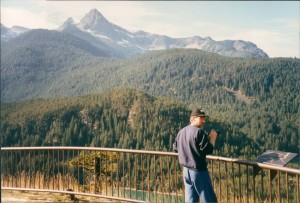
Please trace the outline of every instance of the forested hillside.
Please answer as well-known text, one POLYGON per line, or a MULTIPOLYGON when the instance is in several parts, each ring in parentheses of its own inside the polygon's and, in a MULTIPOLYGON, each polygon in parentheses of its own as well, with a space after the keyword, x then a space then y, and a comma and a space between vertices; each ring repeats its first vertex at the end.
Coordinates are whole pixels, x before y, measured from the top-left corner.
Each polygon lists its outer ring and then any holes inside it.
MULTIPOLYGON (((77 83, 71 83, 68 90, 64 89, 60 84, 66 77, 67 81, 74 81, 73 77, 78 74, 83 75, 86 73, 81 68, 84 63, 87 67, 96 57, 98 64, 106 60, 108 64, 112 59, 107 57, 112 55, 107 49, 96 47, 89 43, 66 33, 62 33, 57 31, 43 30, 35 30, 27 32, 21 36, 14 39, 8 43, 1 44, 1 101, 15 101, 43 97, 50 97, 65 96, 64 93, 69 91, 69 95, 77 95, 76 91, 72 91, 72 86, 77 83)), ((103 62, 104 67, 106 62, 103 62)))
MULTIPOLYGON (((67 63, 62 62, 52 66, 42 63, 47 66, 40 65, 38 70, 30 71, 33 67, 26 65, 28 69, 25 73, 18 70, 15 65, 11 66, 3 62, 7 66, 2 66, 1 85, 3 77, 9 86, 2 85, 1 90, 7 99, 49 98, 74 96, 111 91, 121 87, 135 88, 155 97, 162 96, 184 104, 189 108, 196 106, 204 108, 212 116, 211 121, 218 122, 221 126, 230 128, 223 131, 222 144, 224 148, 221 153, 244 155, 250 154, 251 150, 258 154, 262 153, 266 149, 280 150, 298 153, 299 149, 300 111, 300 60, 295 58, 252 59, 232 58, 197 50, 170 49, 162 51, 156 51, 132 58, 119 60, 89 55, 79 55, 67 63), (240 140, 248 138, 259 146, 258 148, 253 144, 238 147, 240 140), (49 74, 48 70, 54 70, 49 74)), ((164 144, 157 145, 149 141, 150 144, 126 145, 135 148, 156 146, 161 150, 170 146, 170 139, 162 141, 154 130, 152 136, 164 144)), ((110 139, 109 135, 101 133, 101 140, 110 139)), ((77 108, 78 104, 74 106, 69 102, 65 109, 77 108)), ((174 128, 173 137, 175 129, 178 130, 177 122, 171 124, 170 128, 174 128)), ((120 147, 118 143, 112 141, 110 145, 100 145, 103 146, 115 146, 120 147)), ((90 140, 84 144, 90 145, 95 137, 88 136, 90 140)), ((44 130, 35 134, 40 136, 48 134, 44 130)), ((155 118, 150 117, 152 122, 163 123, 155 118)), ((56 129, 54 125, 48 124, 48 129, 56 129)), ((26 133, 21 133, 22 139, 26 139, 26 133)), ((14 142, 6 142, 6 144, 17 144, 16 138, 14 142)), ((111 111, 111 109, 105 107, 104 111, 111 111)), ((36 143, 45 145, 45 141, 36 143)), ((139 137, 136 133, 131 135, 139 137)), ((162 109, 156 109, 157 113, 162 109)), ((58 113, 64 112, 58 109, 58 113)), ((109 134, 113 134, 113 128, 109 134)))
MULTIPOLYGON (((2 146, 80 146, 113 147, 120 148, 149 150, 168 151, 172 151, 172 144, 179 129, 188 124, 190 111, 186 105, 166 98, 157 98, 133 89, 119 89, 108 93, 61 99, 51 99, 47 100, 41 99, 7 104, 1 105, 1 128, 3 131, 2 141, 2 146)), ((216 118, 211 117, 207 123, 205 128, 207 131, 212 128, 219 129, 221 132, 217 144, 216 154, 235 157, 240 156, 252 157, 263 150, 251 139, 231 126, 218 122, 216 118)))
POLYGON ((152 94, 165 96, 175 98, 190 105, 201 105, 206 108, 220 121, 231 124, 268 149, 279 149, 285 151, 292 151, 297 152, 299 149, 299 142, 300 114, 299 109, 300 105, 300 59, 293 59, 281 58, 256 60, 234 59, 219 56, 195 50, 186 51, 178 50, 171 50, 167 52, 154 53, 148 56, 146 61, 142 58, 134 59, 130 62, 131 67, 135 67, 134 71, 135 75, 132 75, 123 68, 121 75, 127 80, 123 80, 123 85, 135 86, 133 84, 143 84, 142 88, 152 94), (160 57, 165 60, 159 60, 160 57))

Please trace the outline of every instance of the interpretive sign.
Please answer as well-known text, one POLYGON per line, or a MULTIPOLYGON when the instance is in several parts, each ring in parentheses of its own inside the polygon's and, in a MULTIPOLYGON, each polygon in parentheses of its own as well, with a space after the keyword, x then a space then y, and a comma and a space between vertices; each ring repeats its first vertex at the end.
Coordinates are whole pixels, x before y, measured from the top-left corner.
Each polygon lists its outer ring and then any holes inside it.
POLYGON ((270 150, 268 150, 265 152, 254 161, 262 163, 275 165, 280 166, 284 166, 291 161, 291 160, 297 156, 297 154, 295 153, 286 152, 270 150))

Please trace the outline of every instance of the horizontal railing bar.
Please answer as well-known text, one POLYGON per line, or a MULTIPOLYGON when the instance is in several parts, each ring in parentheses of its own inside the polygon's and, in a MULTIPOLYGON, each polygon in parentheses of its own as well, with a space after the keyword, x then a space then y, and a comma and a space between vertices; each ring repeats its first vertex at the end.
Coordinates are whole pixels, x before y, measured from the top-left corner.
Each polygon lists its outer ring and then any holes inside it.
POLYGON ((73 150, 77 150, 96 151, 103 151, 122 152, 128 153, 143 154, 160 155, 173 156, 177 156, 177 153, 171 152, 163 152, 155 151, 137 150, 124 149, 108 148, 89 147, 62 147, 56 146, 58 147, 2 147, 1 150, 6 151, 12 151, 31 150, 73 150))
MULTIPOLYGON (((77 150, 98 151, 103 151, 120 152, 138 154, 148 154, 155 155, 174 156, 178 156, 178 154, 173 152, 164 152, 154 151, 138 150, 124 149, 108 148, 86 147, 66 147, 52 146, 49 146, 45 147, 2 147, 1 150, 6 151, 37 150, 77 150)), ((259 167, 267 169, 280 171, 285 172, 287 172, 300 175, 300 170, 298 169, 268 164, 261 163, 247 160, 243 160, 234 158, 230 158, 215 156, 209 155, 208 154, 207 159, 214 160, 216 160, 228 162, 240 164, 247 165, 255 167, 259 167)))
POLYGON ((143 203, 146 201, 141 201, 137 200, 124 198, 118 197, 114 197, 110 196, 86 193, 78 192, 66 191, 56 190, 38 189, 23 188, 5 187, 1 187, 1 190, 10 190, 23 191, 27 191, 44 192, 59 193, 66 194, 70 194, 86 196, 102 198, 113 200, 116 200, 130 202, 143 203))
POLYGON ((252 161, 246 160, 235 159, 223 157, 213 156, 209 155, 208 154, 207 159, 214 160, 218 160, 228 162, 241 164, 246 165, 268 169, 280 171, 287 172, 300 175, 300 170, 298 169, 287 167, 274 165, 261 163, 259 162, 252 161))

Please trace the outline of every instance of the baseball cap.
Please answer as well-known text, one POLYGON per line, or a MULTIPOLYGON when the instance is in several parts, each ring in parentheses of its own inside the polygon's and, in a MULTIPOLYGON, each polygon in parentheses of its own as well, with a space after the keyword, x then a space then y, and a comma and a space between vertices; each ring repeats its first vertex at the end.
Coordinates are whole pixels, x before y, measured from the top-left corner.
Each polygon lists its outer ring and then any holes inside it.
POLYGON ((190 117, 194 116, 205 117, 210 117, 204 113, 206 112, 201 108, 200 109, 198 108, 194 109, 193 109, 190 117))

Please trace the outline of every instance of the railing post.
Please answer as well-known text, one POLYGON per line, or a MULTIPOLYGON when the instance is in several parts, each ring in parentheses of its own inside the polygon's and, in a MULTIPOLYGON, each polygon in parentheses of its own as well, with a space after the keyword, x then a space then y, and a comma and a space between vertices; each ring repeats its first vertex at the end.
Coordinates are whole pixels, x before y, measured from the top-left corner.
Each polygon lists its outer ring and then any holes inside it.
POLYGON ((220 166, 221 168, 220 164, 220 160, 218 160, 218 165, 219 179, 219 201, 222 202, 222 199, 221 186, 222 188, 221 184, 222 180, 221 182, 221 171, 220 166))
POLYGON ((48 179, 47 177, 48 185, 48 189, 50 189, 50 150, 48 150, 48 157, 47 155, 48 163, 48 179))
POLYGON ((246 169, 246 188, 247 196, 246 194, 247 198, 247 203, 249 202, 249 168, 247 164, 246 169))
POLYGON ((288 173, 286 173, 286 193, 287 197, 285 198, 287 198, 287 202, 289 202, 289 182, 288 173))
POLYGON ((20 182, 19 186, 22 187, 22 152, 20 149, 20 166, 19 177, 20 175, 19 180, 20 182))
POLYGON ((280 177, 281 173, 279 171, 278 174, 278 179, 277 188, 278 192, 277 190, 278 193, 277 198, 278 198, 278 202, 281 203, 281 197, 280 184, 280 177))
POLYGON ((167 157, 167 161, 168 175, 168 184, 169 186, 168 191, 169 203, 171 198, 170 194, 171 190, 170 185, 171 184, 170 181, 171 176, 170 175, 170 168, 169 157, 167 157))
POLYGON ((177 165, 175 161, 175 158, 173 158, 174 166, 174 170, 175 182, 174 180, 176 195, 176 202, 179 202, 178 196, 177 181, 177 166, 176 168, 177 165))
POLYGON ((57 155, 58 153, 57 158, 57 162, 58 168, 56 178, 57 176, 57 187, 59 191, 60 189, 60 169, 59 158, 60 154, 58 149, 57 151, 57 155))
POLYGON ((69 158, 70 154, 69 156, 70 151, 68 149, 67 154, 67 189, 70 189, 70 171, 69 158))
POLYGON ((141 161, 141 184, 142 196, 142 200, 145 200, 144 195, 144 165, 143 158, 143 154, 140 155, 141 161))
POLYGON ((253 194, 253 199, 254 203, 256 202, 256 183, 255 178, 256 176, 255 171, 255 167, 253 167, 253 190, 252 188, 253 194))
POLYGON ((272 203, 272 176, 271 178, 272 174, 271 176, 271 170, 269 170, 269 202, 272 203))
POLYGON ((162 184, 161 184, 162 198, 162 202, 164 202, 164 181, 163 166, 162 157, 160 157, 160 161, 161 173, 161 178, 162 184))
POLYGON ((297 177, 296 181, 297 185, 296 188, 297 186, 296 192, 297 190, 297 202, 299 203, 300 201, 300 197, 299 184, 299 176, 297 173, 296 179, 297 177))
POLYGON ((156 162, 157 160, 156 159, 156 155, 154 155, 154 170, 155 174, 154 178, 154 182, 155 196, 155 202, 157 203, 157 188, 159 187, 156 187, 156 182, 157 177, 156 173, 157 175, 156 171, 157 173, 156 164, 157 166, 156 162))
POLYGON ((123 176, 123 195, 125 199, 125 189, 126 185, 125 178, 125 153, 124 152, 122 153, 123 157, 122 155, 123 159, 123 174, 122 172, 123 176))
POLYGON ((135 178, 135 194, 137 199, 138 195, 138 179, 137 181, 138 176, 138 172, 137 167, 138 163, 137 154, 134 154, 135 164, 134 163, 135 178))
POLYGON ((111 194, 113 197, 113 186, 114 182, 113 175, 113 155, 112 155, 109 161, 110 161, 111 171, 111 176, 110 180, 111 188, 111 194))
POLYGON ((231 163, 232 171, 232 181, 233 189, 232 187, 233 195, 233 203, 235 203, 235 187, 234 189, 235 183, 235 178, 234 169, 234 165, 235 164, 231 163))
POLYGON ((131 188, 132 190, 131 185, 131 168, 130 157, 130 153, 127 153, 128 157, 127 155, 128 160, 127 161, 128 165, 127 163, 128 169, 128 174, 129 188, 129 197, 131 200, 131 188))
POLYGON ((29 151, 29 187, 31 187, 31 151, 29 151))
POLYGON ((40 186, 40 181, 41 177, 40 179, 41 175, 40 166, 41 163, 39 162, 41 162, 40 157, 40 151, 38 151, 38 181, 39 179, 38 183, 39 181, 38 186, 39 184, 38 188, 41 189, 40 186))
POLYGON ((151 165, 150 160, 150 155, 147 155, 147 159, 148 171, 148 202, 150 202, 150 179, 151 175, 150 170, 151 165))
POLYGON ((241 182, 241 166, 239 163, 238 167, 239 166, 238 170, 239 170, 238 174, 239 172, 239 201, 242 201, 242 195, 241 182))
POLYGON ((54 190, 55 180, 54 182, 55 178, 55 172, 54 167, 55 167, 54 163, 55 165, 54 160, 54 148, 52 151, 52 177, 53 185, 52 183, 53 187, 53 191, 54 190))

